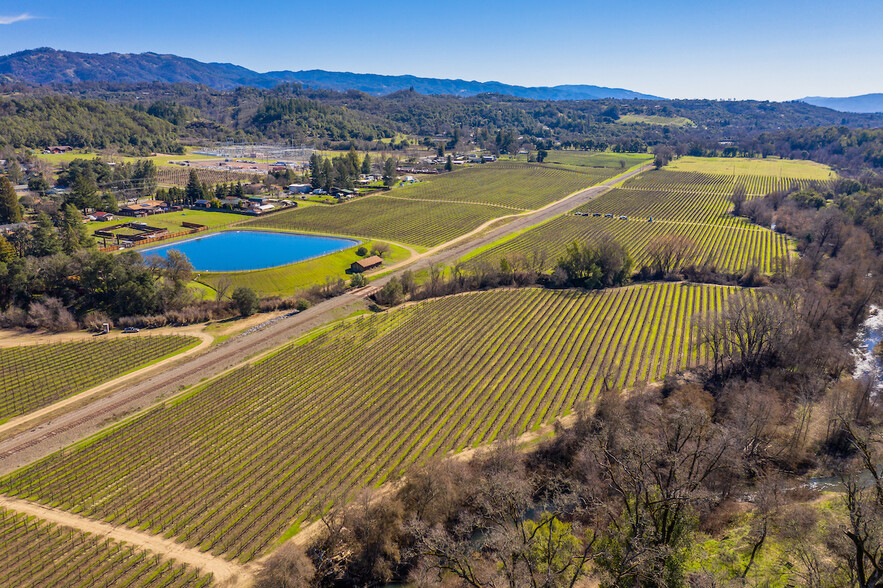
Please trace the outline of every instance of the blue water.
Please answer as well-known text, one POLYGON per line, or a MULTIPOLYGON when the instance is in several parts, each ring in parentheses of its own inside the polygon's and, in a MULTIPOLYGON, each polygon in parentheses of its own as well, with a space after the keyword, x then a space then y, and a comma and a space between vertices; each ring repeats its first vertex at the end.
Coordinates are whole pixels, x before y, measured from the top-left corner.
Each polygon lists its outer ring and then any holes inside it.
POLYGON ((350 239, 274 232, 254 231, 222 231, 161 246, 149 248, 141 251, 144 256, 155 255, 165 256, 169 250, 174 249, 184 253, 196 271, 234 271, 262 269, 276 267, 342 250, 359 243, 350 239))

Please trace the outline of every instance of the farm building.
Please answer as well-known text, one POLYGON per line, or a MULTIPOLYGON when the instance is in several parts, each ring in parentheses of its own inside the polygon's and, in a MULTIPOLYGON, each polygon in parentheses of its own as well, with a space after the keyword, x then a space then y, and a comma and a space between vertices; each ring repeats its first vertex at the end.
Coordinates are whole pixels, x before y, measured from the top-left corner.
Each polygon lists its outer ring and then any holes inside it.
POLYGON ((71 151, 74 149, 70 146, 63 145, 59 146, 51 146, 46 148, 43 153, 46 154, 57 154, 66 153, 71 151))
POLYGON ((289 194, 298 194, 307 193, 312 190, 311 185, 309 184, 292 184, 288 186, 289 194))
POLYGON ((360 273, 382 266, 383 261, 381 257, 376 255, 355 261, 351 265, 351 272, 360 273))
POLYGON ((145 204, 132 204, 119 208, 119 215, 138 217, 141 217, 158 213, 162 211, 159 207, 145 204))
POLYGON ((21 228, 28 228, 28 223, 24 222, 15 223, 5 224, 0 225, 0 235, 10 234, 21 228))
POLYGON ((114 216, 110 213, 98 211, 89 214, 90 220, 101 222, 113 220, 114 216))

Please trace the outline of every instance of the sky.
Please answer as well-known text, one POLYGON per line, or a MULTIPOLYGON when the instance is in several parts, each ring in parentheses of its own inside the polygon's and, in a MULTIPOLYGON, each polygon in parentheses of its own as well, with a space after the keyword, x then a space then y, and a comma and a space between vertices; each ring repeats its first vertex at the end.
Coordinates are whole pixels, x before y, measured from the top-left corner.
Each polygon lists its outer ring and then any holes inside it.
POLYGON ((585 84, 623 88, 670 98, 760 99, 787 100, 810 96, 848 96, 883 91, 883 0, 730 0, 609 0, 602 2, 591 0, 472 0, 467 2, 338 0, 237 2, 194 0, 135 2, 122 0, 0 1, 0 54, 41 47, 87 52, 170 53, 205 61, 230 62, 258 71, 314 69, 494 81, 527 86, 585 84))

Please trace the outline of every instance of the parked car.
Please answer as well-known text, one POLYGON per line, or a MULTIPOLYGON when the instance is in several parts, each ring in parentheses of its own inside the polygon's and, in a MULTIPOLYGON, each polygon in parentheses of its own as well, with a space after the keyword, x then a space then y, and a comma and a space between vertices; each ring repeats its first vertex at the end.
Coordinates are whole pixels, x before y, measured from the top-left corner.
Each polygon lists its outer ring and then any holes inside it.
POLYGON ((609 213, 604 215, 605 218, 614 218, 614 215, 609 213))
POLYGON ((600 217, 602 216, 601 213, 593 213, 592 216, 595 217, 600 217))
POLYGON ((620 216, 619 219, 622 220, 628 220, 628 217, 626 216, 620 216))
POLYGON ((127 327, 121 332, 126 333, 137 333, 141 330, 135 327, 127 327))

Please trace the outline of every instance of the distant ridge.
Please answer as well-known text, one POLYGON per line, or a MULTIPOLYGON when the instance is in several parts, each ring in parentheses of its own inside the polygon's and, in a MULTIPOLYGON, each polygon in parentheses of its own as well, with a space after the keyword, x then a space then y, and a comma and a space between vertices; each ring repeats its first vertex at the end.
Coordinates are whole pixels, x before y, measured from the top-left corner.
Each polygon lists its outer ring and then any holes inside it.
POLYGON ((110 81, 126 83, 153 82, 202 84, 220 90, 226 90, 241 86, 269 88, 284 82, 295 82, 314 87, 341 91, 356 90, 375 95, 384 95, 411 88, 422 94, 447 94, 461 96, 491 93, 541 100, 575 100, 608 98, 627 99, 658 99, 662 98, 625 89, 585 85, 565 85, 550 87, 528 87, 499 83, 417 77, 408 75, 396 76, 327 71, 323 70, 256 72, 230 63, 205 63, 193 59, 156 53, 126 54, 117 53, 97 54, 60 51, 48 47, 23 51, 0 57, 0 75, 39 85, 96 81, 110 81))
POLYGON ((835 110, 844 112, 865 113, 883 113, 883 93, 873 93, 863 95, 848 97, 810 97, 802 98, 800 101, 816 106, 825 107, 835 110))

